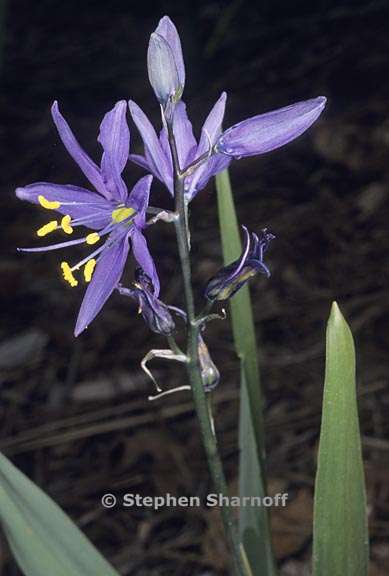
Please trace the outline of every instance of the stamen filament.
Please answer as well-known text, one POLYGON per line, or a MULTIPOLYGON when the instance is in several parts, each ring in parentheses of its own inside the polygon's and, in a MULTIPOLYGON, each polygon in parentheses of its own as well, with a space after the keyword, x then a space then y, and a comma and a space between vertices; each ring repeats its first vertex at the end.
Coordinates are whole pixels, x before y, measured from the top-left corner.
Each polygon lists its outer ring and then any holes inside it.
POLYGON ((105 242, 103 245, 99 247, 99 248, 83 259, 71 268, 71 272, 78 270, 85 264, 103 251, 106 246, 105 242))
POLYGON ((86 239, 85 238, 81 238, 81 239, 70 240, 68 241, 55 244, 42 247, 32 248, 17 248, 18 251, 25 252, 41 252, 55 250, 68 247, 74 245, 85 243, 86 239))

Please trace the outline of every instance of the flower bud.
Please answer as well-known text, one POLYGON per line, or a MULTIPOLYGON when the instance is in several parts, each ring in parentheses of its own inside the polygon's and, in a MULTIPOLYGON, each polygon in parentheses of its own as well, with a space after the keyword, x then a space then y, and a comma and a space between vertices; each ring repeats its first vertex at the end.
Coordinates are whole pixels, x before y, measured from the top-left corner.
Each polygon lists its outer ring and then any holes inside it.
POLYGON ((216 275, 209 280, 205 290, 205 295, 207 299, 212 301, 216 300, 221 301, 231 298, 248 280, 259 272, 264 274, 269 277, 271 273, 263 261, 263 255, 274 235, 267 232, 265 228, 261 233, 260 237, 253 233, 250 235, 247 228, 243 227, 246 237, 246 243, 241 257, 232 263, 219 270, 216 275))
POLYGON ((148 50, 147 58, 149 79, 158 100, 164 109, 170 104, 174 104, 180 100, 184 88, 185 80, 185 72, 180 39, 173 23, 166 15, 160 22, 155 32, 151 35, 148 50))

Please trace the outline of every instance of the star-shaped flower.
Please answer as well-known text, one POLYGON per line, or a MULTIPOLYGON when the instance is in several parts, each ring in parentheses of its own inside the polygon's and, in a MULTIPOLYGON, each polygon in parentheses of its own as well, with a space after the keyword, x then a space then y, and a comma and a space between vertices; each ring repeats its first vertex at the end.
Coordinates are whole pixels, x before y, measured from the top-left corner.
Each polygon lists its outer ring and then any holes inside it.
POLYGON ((63 218, 52 220, 37 231, 37 236, 42 237, 55 230, 60 230, 70 235, 76 227, 82 226, 91 229, 90 233, 80 238, 43 247, 22 249, 29 252, 38 252, 63 248, 78 244, 99 245, 92 253, 71 267, 65 260, 61 265, 64 278, 73 286, 77 286, 78 281, 74 273, 83 267, 84 278, 89 284, 83 299, 75 327, 75 336, 79 335, 95 317, 120 281, 131 244, 133 254, 139 265, 151 280, 155 297, 159 294, 159 279, 143 233, 152 177, 148 175, 140 179, 129 194, 121 175, 128 159, 130 135, 126 120, 126 101, 120 101, 105 115, 101 124, 98 139, 103 148, 103 152, 100 166, 96 165, 81 147, 59 110, 57 102, 52 105, 52 116, 64 146, 95 189, 94 191, 71 185, 64 185, 42 182, 32 184, 16 189, 17 197, 61 213, 63 218))

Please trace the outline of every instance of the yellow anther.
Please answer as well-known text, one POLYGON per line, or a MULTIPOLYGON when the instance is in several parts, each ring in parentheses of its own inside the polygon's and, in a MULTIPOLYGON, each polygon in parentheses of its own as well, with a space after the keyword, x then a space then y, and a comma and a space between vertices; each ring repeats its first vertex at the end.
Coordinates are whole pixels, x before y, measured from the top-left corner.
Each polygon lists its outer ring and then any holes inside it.
POLYGON ((73 230, 72 226, 70 225, 71 221, 71 217, 70 215, 66 215, 62 218, 61 223, 61 227, 63 231, 67 234, 72 234, 73 230))
POLYGON ((39 237, 43 237, 50 233, 51 232, 57 229, 58 225, 58 221, 54 220, 43 226, 37 230, 37 234, 39 237))
POLYGON ((39 195, 38 198, 38 200, 40 204, 42 207, 50 210, 54 209, 58 209, 60 206, 61 205, 59 201, 50 201, 46 199, 43 195, 39 195))
POLYGON ((73 287, 77 286, 78 282, 75 277, 74 278, 73 272, 68 263, 64 261, 64 262, 61 263, 61 267, 63 274, 65 280, 73 287))
POLYGON ((84 268, 84 277, 86 282, 90 282, 91 279, 96 265, 96 260, 94 259, 90 259, 86 264, 84 268))
POLYGON ((112 212, 112 220, 117 223, 123 222, 125 220, 135 213, 135 209, 128 207, 119 207, 112 212))
POLYGON ((92 245, 96 243, 100 240, 100 237, 98 233, 96 232, 95 232, 88 234, 86 237, 86 242, 88 245, 92 245))

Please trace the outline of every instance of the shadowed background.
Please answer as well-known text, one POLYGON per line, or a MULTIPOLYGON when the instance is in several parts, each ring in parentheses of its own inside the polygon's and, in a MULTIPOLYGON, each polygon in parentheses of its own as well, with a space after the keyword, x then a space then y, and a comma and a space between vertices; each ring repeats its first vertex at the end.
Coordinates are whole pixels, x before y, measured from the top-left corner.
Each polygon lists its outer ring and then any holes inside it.
MULTIPOLYGON (((60 143, 49 113, 52 100, 58 99, 62 111, 85 148, 96 160, 101 156, 96 138, 101 117, 120 99, 134 99, 156 122, 160 113, 147 79, 146 56, 148 37, 166 12, 175 21, 182 39, 187 72, 185 100, 197 134, 208 111, 223 89, 229 93, 225 126, 264 111, 323 94, 329 103, 319 122, 298 141, 268 155, 231 163, 231 175, 240 221, 254 231, 267 226, 276 236, 266 259, 273 277, 251 282, 260 347, 262 380, 266 393, 269 493, 289 492, 288 508, 273 511, 274 548, 285 576, 309 574, 313 480, 320 419, 324 364, 324 331, 331 301, 336 298, 352 327, 357 345, 361 421, 367 474, 372 544, 372 576, 382 576, 389 572, 389 501, 388 286, 389 80, 388 2, 306 1, 290 2, 205 1, 177 6, 177 2, 85 1, 13 0, 7 3, 3 40, 0 99, 1 191, 1 269, 0 382, 1 450, 61 505, 123 575, 223 575, 228 567, 218 511, 211 509, 102 509, 100 499, 105 492, 205 496, 211 489, 189 393, 183 392, 150 404, 146 397, 154 390, 138 365, 147 350, 164 346, 163 339, 148 332, 132 303, 115 294, 85 334, 75 341, 72 332, 84 288, 72 289, 62 281, 59 266, 63 253, 17 255, 16 246, 39 245, 34 231, 47 221, 47 212, 14 199, 14 187, 41 180, 85 185, 83 177, 60 143)), ((238 367, 226 321, 210 324, 206 339, 223 377, 214 398, 218 434, 232 492, 236 490, 237 468, 238 367)), ((221 263, 214 184, 210 184, 193 202, 193 273, 198 294, 221 263)), ((163 301, 180 306, 182 296, 173 231, 162 223, 150 231, 149 242, 161 276, 163 301)), ((162 386, 173 387, 183 384, 182 368, 155 361, 155 372, 162 386)), ((3 541, 0 550, 0 572, 6 576, 20 575, 3 541)), ((172 207, 167 193, 155 183, 152 205, 172 207)), ((144 172, 128 164, 125 177, 130 187, 144 172)), ((131 123, 132 151, 141 151, 139 137, 131 123)), ((68 250, 64 259, 76 262, 81 250, 68 250)))

